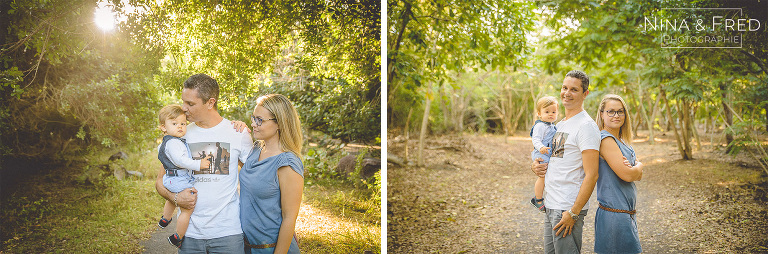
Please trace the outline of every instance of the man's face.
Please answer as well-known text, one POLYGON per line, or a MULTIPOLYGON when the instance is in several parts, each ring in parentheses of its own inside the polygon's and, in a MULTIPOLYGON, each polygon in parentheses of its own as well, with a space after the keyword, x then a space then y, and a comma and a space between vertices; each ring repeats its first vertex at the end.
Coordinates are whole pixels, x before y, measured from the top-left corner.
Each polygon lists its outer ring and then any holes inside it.
POLYGON ((563 104, 566 109, 575 109, 582 106, 585 99, 589 92, 584 92, 582 87, 581 80, 576 78, 570 77, 566 77, 563 82, 560 94, 563 104))
POLYGON ((196 122, 201 120, 200 118, 204 116, 204 112, 208 110, 209 103, 205 103, 198 95, 197 89, 190 89, 184 88, 182 91, 182 97, 183 103, 182 108, 186 115, 188 122, 196 122))

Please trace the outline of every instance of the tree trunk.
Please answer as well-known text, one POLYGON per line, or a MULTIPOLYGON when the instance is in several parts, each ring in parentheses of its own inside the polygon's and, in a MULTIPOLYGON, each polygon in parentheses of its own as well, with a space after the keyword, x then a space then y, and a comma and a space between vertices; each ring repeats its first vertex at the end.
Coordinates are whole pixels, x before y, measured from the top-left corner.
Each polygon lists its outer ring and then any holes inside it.
MULTIPOLYGON (((678 151, 680 152, 683 157, 683 159, 686 159, 681 140, 680 136, 675 125, 673 124, 668 123, 668 129, 670 128, 674 130, 675 137, 677 144, 678 151)), ((666 95, 662 87, 660 85, 660 92, 659 97, 660 95, 664 103, 666 109, 666 116, 669 120, 670 119, 672 118, 671 113, 671 108, 669 105, 668 98, 667 100, 666 95)))
POLYGON ((458 123, 458 132, 462 133, 464 129, 464 118, 466 114, 468 102, 468 97, 467 90, 465 86, 461 86, 461 88, 458 93, 456 100, 458 101, 453 104, 457 107, 452 111, 455 113, 454 118, 458 123))
MULTIPOLYGON (((639 101, 640 111, 641 111, 647 126, 649 132, 649 136, 648 141, 650 145, 654 145, 653 121, 653 117, 648 115, 648 111, 645 107, 644 104, 646 97, 644 93, 642 87, 640 90, 640 97, 639 101)), ((654 113, 656 112, 651 112, 651 116, 654 113)))
MULTIPOLYGON (((651 119, 651 123, 649 124, 653 125, 656 120, 655 120, 657 115, 660 114, 661 108, 660 104, 661 100, 661 99, 658 95, 652 108, 651 119)), ((662 130, 661 128, 660 126, 660 130, 662 130)))
POLYGON ((438 88, 440 92, 440 101, 443 103, 440 103, 440 108, 442 112, 443 116, 443 124, 445 131, 452 132, 453 130, 453 123, 451 120, 451 112, 449 105, 452 92, 444 91, 448 89, 448 85, 438 88), (445 95, 448 94, 448 96, 445 95))
POLYGON ((397 55, 398 55, 401 42, 406 29, 406 27, 410 20, 412 13, 411 6, 410 2, 404 0, 404 8, 402 13, 400 17, 402 21, 401 25, 398 31, 398 35, 395 41, 394 50, 392 53, 392 58, 388 60, 388 69, 387 74, 388 82, 392 82, 395 78, 394 71, 394 65, 397 59, 397 55))
POLYGON ((726 135, 726 143, 727 147, 725 153, 727 154, 731 152, 731 148, 730 144, 732 143, 734 139, 732 133, 730 133, 731 127, 733 123, 733 113, 728 108, 727 102, 728 86, 726 82, 721 82, 719 86, 721 91, 721 99, 723 107, 723 110, 725 118, 726 130, 725 129, 726 135))
POLYGON ((409 149, 408 141, 410 140, 409 135, 410 131, 409 127, 409 123, 413 112, 413 107, 410 107, 409 111, 408 116, 406 119, 405 128, 405 161, 409 161, 409 149))
POLYGON ((697 151, 701 151, 701 144, 699 135, 697 129, 696 113, 698 109, 698 106, 693 106, 692 112, 690 116, 691 128, 691 130, 690 130, 694 137, 696 142, 697 147, 697 151))
POLYGON ((429 114, 431 106, 431 102, 432 100, 429 95, 431 92, 431 85, 428 85, 427 90, 428 90, 426 98, 425 108, 423 116, 420 134, 419 138, 418 161, 418 166, 424 166, 423 150, 424 146, 424 140, 426 136, 427 129, 429 121, 429 114))
POLYGON ((640 111, 636 111, 633 117, 633 119, 635 122, 634 126, 633 127, 633 137, 637 137, 638 136, 637 132, 639 128, 640 124, 644 122, 643 118, 640 117, 641 113, 640 111))
POLYGON ((519 124, 520 119, 524 112, 527 112, 527 107, 524 105, 528 105, 528 98, 524 96, 523 95, 524 99, 522 103, 522 106, 518 107, 518 112, 512 122, 513 122, 511 129, 511 132, 507 134, 509 135, 513 135, 519 124))
POLYGON ((693 158, 692 154, 691 139, 692 136, 690 130, 691 130, 690 123, 691 125, 690 116, 690 110, 689 103, 683 99, 679 99, 677 104, 678 110, 678 118, 681 123, 681 132, 683 148, 684 153, 683 159, 689 160, 693 158))
POLYGON ((704 125, 705 129, 705 133, 710 133, 711 131, 710 126, 712 122, 712 113, 710 108, 708 107, 710 106, 706 106, 707 117, 705 119, 704 125))
MULTIPOLYGON (((675 119, 673 117, 677 114, 672 112, 673 108, 670 108, 668 104, 667 106, 667 110, 669 114, 668 113, 667 122, 667 130, 665 131, 669 131, 676 127, 675 119)), ((666 97, 665 99, 667 99, 666 97)))

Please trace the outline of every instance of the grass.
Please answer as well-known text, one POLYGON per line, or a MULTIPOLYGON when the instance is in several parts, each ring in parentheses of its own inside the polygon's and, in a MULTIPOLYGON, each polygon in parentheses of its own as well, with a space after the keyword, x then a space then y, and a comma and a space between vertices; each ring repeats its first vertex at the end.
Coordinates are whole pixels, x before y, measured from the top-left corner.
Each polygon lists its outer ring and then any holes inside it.
MULTIPOLYGON (((109 174, 101 180, 91 184, 82 181, 81 173, 89 164, 82 161, 28 177, 19 184, 20 188, 1 203, 4 207, 0 211, 0 253, 139 253, 143 251, 142 243, 156 228, 155 224, 162 210, 163 200, 154 190, 154 182, 159 166, 156 157, 156 151, 149 150, 131 154, 123 164, 126 169, 139 171, 144 174, 143 179, 130 179, 119 181, 109 174)), ((379 203, 372 198, 372 191, 363 186, 356 187, 350 181, 336 178, 307 179, 297 230, 303 253, 361 253, 365 251, 380 253, 381 240, 380 209, 379 203)), ((106 163, 106 159, 115 151, 104 151, 86 158, 94 165, 106 163)), ((334 162, 326 160, 324 170, 328 170, 334 162)))
POLYGON ((313 185, 305 188, 304 200, 297 228, 302 250, 308 253, 362 253, 367 250, 376 253, 380 253, 381 244, 380 207, 368 198, 370 193, 352 187, 341 185, 313 185))
MULTIPOLYGON (((74 166, 30 178, 20 185, 24 188, 11 195, 5 203, 2 212, 3 223, 2 230, 12 236, 2 240, 2 253, 41 253, 45 252, 62 253, 68 252, 81 253, 136 253, 141 251, 140 240, 148 237, 150 226, 161 209, 162 200, 155 192, 152 179, 154 175, 144 171, 145 178, 120 181, 111 176, 93 184, 79 183, 76 178, 78 174, 87 164, 76 162, 74 166)), ((152 155, 146 154, 130 159, 123 164, 129 169, 150 168, 142 164, 152 155)), ((108 155, 101 154, 88 159, 99 158, 108 158, 108 155)))

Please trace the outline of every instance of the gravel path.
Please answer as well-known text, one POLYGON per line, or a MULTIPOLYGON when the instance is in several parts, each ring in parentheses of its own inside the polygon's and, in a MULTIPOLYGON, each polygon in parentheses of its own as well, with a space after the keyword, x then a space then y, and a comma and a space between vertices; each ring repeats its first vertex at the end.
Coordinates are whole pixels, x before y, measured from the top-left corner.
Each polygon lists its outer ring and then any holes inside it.
POLYGON ((163 229, 156 227, 154 227, 158 229, 152 233, 150 239, 142 242, 142 246, 144 247, 144 253, 148 254, 161 253, 169 254, 172 253, 177 253, 177 248, 169 243, 167 238, 175 232, 176 224, 176 217, 168 226, 163 229))
MULTIPOLYGON (((455 253, 542 253, 543 215, 532 208, 528 202, 532 196, 535 177, 529 168, 530 138, 495 136, 449 136, 433 138, 428 141, 425 149, 426 167, 398 167, 391 164, 388 168, 388 248, 391 253, 428 253, 432 252, 455 253)), ((768 251, 768 216, 765 193, 765 178, 759 169, 732 158, 714 154, 696 153, 693 161, 678 160, 677 151, 667 139, 654 146, 639 142, 634 145, 640 161, 646 164, 643 180, 637 183, 638 193, 638 224, 641 242, 645 253, 764 252, 768 251)), ((593 194, 584 229, 582 252, 592 254, 594 243, 594 219, 597 203, 593 194)), ((388 144, 389 152, 404 158, 405 142, 393 143, 388 144)), ((411 158, 415 158, 417 143, 409 140, 411 158)))

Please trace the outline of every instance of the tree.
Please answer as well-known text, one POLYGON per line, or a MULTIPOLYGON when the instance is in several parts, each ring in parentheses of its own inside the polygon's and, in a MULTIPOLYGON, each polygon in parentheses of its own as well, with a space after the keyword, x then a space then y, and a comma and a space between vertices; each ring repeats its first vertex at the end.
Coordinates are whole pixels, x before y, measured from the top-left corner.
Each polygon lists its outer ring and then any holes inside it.
MULTIPOLYGON (((407 95, 423 84, 431 82, 440 86, 451 79, 451 71, 464 72, 468 70, 491 69, 523 66, 525 57, 532 52, 526 45, 526 33, 533 24, 533 4, 508 1, 494 2, 440 1, 392 1, 388 2, 388 38, 392 38, 388 54, 388 90, 390 105, 414 105, 412 100, 420 97, 413 95, 407 95)), ((405 124, 400 121, 393 121, 393 117, 402 118, 408 110, 404 108, 395 107, 388 111, 389 122, 395 124, 405 124)))
MULTIPOLYGON (((665 106, 667 118, 671 121, 671 111, 676 110, 680 125, 679 130, 672 121, 671 127, 680 133, 677 138, 683 159, 692 159, 692 148, 690 144, 694 138, 699 140, 695 130, 696 110, 700 104, 709 100, 703 96, 715 96, 720 88, 719 81, 735 76, 746 75, 765 76, 760 73, 761 58, 751 58, 752 53, 762 54, 765 33, 754 33, 749 35, 754 40, 742 50, 691 49, 687 48, 672 49, 660 47, 659 39, 664 32, 639 29, 645 17, 659 13, 667 15, 671 19, 676 17, 681 18, 684 13, 675 13, 663 8, 743 7, 748 10, 746 16, 759 15, 754 3, 735 3, 729 2, 717 3, 681 1, 640 3, 617 1, 571 1, 557 2, 541 2, 542 6, 551 9, 550 26, 561 35, 555 37, 547 43, 556 53, 547 56, 546 61, 547 71, 564 72, 560 59, 573 59, 574 63, 582 65, 596 82, 598 88, 626 85, 634 85, 646 91, 662 90, 644 98, 660 97, 665 106), (642 70, 642 76, 635 82, 627 82, 636 70, 642 70), (596 13, 611 13, 611 15, 593 15, 596 13), (740 52, 744 56, 737 56, 740 52)), ((645 116, 646 121, 653 121, 650 116, 645 116)), ((647 115, 653 112, 641 109, 647 115)), ((692 32, 681 31, 684 35, 692 32)), ((647 127, 652 130, 652 122, 647 127)))
POLYGON ((158 101, 151 78, 157 67, 157 51, 146 51, 132 45, 126 34, 117 31, 108 33, 99 31, 93 24, 91 15, 96 6, 96 1, 6 1, 0 19, 4 32, 0 59, 4 62, 1 74, 0 92, 2 144, 7 147, 7 153, 42 158, 56 158, 89 145, 114 146, 124 144, 128 140, 144 139, 151 135, 154 112, 147 109, 157 106, 158 101), (131 103, 114 103, 120 101, 131 103))
POLYGON ((373 142, 378 135, 368 130, 378 129, 378 124, 370 119, 378 119, 380 99, 380 2, 368 0, 356 1, 289 1, 251 2, 227 1, 214 3, 207 1, 166 2, 150 1, 131 1, 130 4, 144 8, 145 12, 128 13, 127 2, 118 1, 114 3, 130 16, 125 28, 138 39, 137 43, 147 48, 163 50, 167 56, 164 62, 168 67, 161 74, 166 90, 175 91, 182 80, 192 74, 204 71, 221 82, 221 106, 225 111, 246 112, 253 103, 252 99, 265 91, 286 93, 301 108, 305 108, 303 119, 313 127, 347 141, 351 139, 373 142), (315 104, 326 110, 315 113, 315 104), (345 118, 360 112, 352 119, 345 118))

